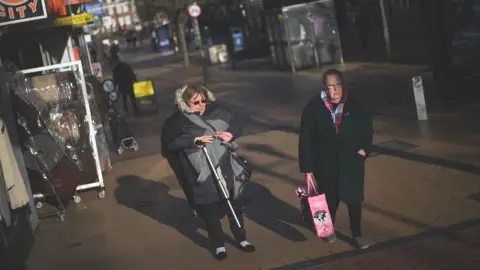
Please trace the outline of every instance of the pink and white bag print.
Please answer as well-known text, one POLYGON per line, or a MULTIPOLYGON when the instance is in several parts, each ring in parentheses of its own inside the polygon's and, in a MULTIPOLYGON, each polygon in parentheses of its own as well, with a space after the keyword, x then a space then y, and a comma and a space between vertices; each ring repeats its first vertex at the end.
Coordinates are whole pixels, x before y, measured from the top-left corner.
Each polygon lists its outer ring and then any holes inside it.
POLYGON ((307 185, 308 201, 313 219, 313 224, 316 230, 317 237, 322 238, 328 237, 334 233, 334 228, 326 199, 325 194, 318 194, 313 178, 311 174, 307 174, 307 185))

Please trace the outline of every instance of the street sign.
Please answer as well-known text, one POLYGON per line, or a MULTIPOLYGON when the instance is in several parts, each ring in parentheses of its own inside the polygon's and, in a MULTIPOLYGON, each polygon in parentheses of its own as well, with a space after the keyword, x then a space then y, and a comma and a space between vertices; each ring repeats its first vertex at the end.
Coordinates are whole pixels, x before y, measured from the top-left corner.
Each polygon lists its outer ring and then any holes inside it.
POLYGON ((188 13, 189 16, 193 18, 198 18, 201 14, 201 7, 196 3, 192 3, 194 4, 190 4, 187 9, 188 13))
POLYGON ((47 18, 48 15, 45 0, 0 0, 0 26, 19 23, 47 18))
POLYGON ((88 3, 84 4, 84 6, 86 13, 90 13, 94 15, 94 16, 98 16, 100 17, 104 15, 104 8, 102 3, 100 2, 95 2, 91 3, 88 3))

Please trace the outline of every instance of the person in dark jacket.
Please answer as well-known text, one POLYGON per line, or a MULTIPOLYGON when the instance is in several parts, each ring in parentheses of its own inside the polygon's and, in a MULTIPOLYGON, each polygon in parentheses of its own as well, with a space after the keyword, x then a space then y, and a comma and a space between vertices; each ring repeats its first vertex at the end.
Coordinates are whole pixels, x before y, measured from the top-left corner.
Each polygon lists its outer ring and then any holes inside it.
MULTIPOLYGON (((349 92, 348 96, 343 86, 343 75, 339 70, 332 69, 325 72, 323 79, 325 89, 319 95, 312 99, 304 109, 302 114, 299 141, 299 166, 302 173, 314 175, 319 193, 325 193, 332 220, 334 222, 340 200, 347 204, 352 235, 359 248, 364 249, 370 246, 370 240, 362 236, 361 225, 362 203, 364 199, 364 188, 365 160, 371 151, 373 136, 373 130, 372 117, 349 92)), ((336 238, 334 234, 324 239, 328 242, 333 242, 336 238)))
POLYGON ((224 245, 225 241, 220 220, 226 213, 229 219, 232 232, 241 249, 246 252, 255 252, 254 246, 246 240, 243 219, 242 208, 234 193, 234 176, 232 167, 231 158, 224 144, 231 144, 236 136, 240 134, 240 128, 231 111, 225 109, 214 103, 215 99, 214 94, 202 86, 184 86, 176 91, 175 100, 178 110, 166 120, 162 129, 161 141, 162 145, 162 155, 166 157, 172 169, 176 175, 191 207, 195 209, 204 221, 209 238, 218 260, 226 259, 227 255, 224 245), (226 206, 225 198, 219 189, 218 182, 214 177, 201 147, 206 147, 220 177, 223 184, 229 192, 229 198, 242 227, 238 227, 232 214, 226 206))
POLYGON ((110 56, 113 62, 116 59, 120 58, 119 57, 118 52, 119 54, 119 48, 118 41, 115 40, 111 45, 110 48, 110 56))
POLYGON ((113 59, 114 64, 113 73, 113 80, 118 86, 123 99, 125 111, 128 113, 128 100, 129 98, 134 108, 136 114, 140 111, 136 103, 136 100, 134 92, 134 83, 138 81, 135 73, 130 65, 121 61, 118 57, 113 59))

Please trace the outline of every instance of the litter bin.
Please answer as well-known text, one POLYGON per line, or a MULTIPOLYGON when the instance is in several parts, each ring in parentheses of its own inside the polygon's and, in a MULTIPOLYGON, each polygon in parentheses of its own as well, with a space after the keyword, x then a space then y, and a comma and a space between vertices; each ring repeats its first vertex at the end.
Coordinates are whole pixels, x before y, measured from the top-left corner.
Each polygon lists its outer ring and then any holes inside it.
POLYGON ((217 44, 219 45, 214 45, 209 47, 208 50, 209 58, 210 62, 212 65, 221 64, 227 63, 229 58, 228 52, 227 45, 223 44, 217 44))
POLYGON ((156 94, 153 82, 152 80, 146 80, 144 81, 140 81, 135 83, 134 86, 134 94, 136 99, 137 105, 140 109, 141 110, 158 111, 158 108, 156 100, 156 94))

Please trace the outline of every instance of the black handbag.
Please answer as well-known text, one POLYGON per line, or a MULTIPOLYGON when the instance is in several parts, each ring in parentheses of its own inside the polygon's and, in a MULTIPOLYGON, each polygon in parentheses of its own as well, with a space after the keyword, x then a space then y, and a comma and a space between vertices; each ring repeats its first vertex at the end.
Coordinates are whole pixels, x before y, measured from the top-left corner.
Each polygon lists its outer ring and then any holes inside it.
POLYGON ((239 155, 237 151, 235 150, 231 144, 225 144, 226 147, 229 152, 232 159, 243 168, 243 172, 238 176, 237 175, 236 180, 245 183, 249 182, 251 178, 252 174, 252 170, 249 164, 246 159, 239 155))

